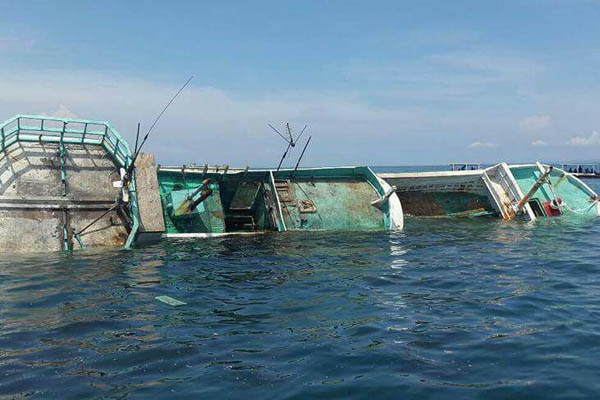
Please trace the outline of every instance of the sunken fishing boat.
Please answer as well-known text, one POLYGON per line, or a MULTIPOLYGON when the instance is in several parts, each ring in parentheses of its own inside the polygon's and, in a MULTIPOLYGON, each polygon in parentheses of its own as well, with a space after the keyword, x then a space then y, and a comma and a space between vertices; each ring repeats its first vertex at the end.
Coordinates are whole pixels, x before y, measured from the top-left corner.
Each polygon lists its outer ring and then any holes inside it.
POLYGON ((200 237, 275 231, 279 232, 317 230, 350 231, 401 230, 405 224, 402 207, 394 188, 375 175, 369 167, 298 168, 312 137, 308 138, 294 168, 285 169, 281 167, 291 148, 296 147, 306 128, 306 124, 297 136, 287 122, 283 133, 269 123, 269 125, 287 145, 276 169, 231 169, 227 166, 221 167, 164 167, 157 167, 157 176, 165 226, 165 237, 195 236, 200 237))
POLYGON ((276 169, 231 169, 227 166, 221 167, 161 167, 157 167, 157 177, 167 237, 205 237, 232 234, 244 234, 274 231, 312 231, 317 230, 346 231, 402 230, 404 221, 402 207, 396 193, 396 189, 377 176, 367 167, 344 167, 298 168, 312 137, 308 138, 294 168, 282 169, 282 164, 292 148, 297 145, 307 126, 296 136, 287 122, 283 133, 270 124, 271 128, 285 141, 287 146, 276 169))
POLYGON ((600 196, 581 180, 572 174, 564 170, 550 165, 545 165, 538 162, 531 164, 508 165, 504 163, 485 169, 482 178, 489 191, 494 207, 502 218, 506 220, 519 219, 533 221, 538 218, 562 216, 567 217, 595 217, 600 216, 600 196))
POLYGON ((345 230, 349 231, 400 230, 404 227, 402 208, 394 188, 378 177, 367 167, 301 168, 287 169, 235 169, 212 167, 157 167, 153 154, 139 152, 148 135, 138 147, 139 134, 133 151, 126 141, 109 122, 28 115, 17 115, 0 125, 0 218, 1 252, 26 252, 65 251, 107 246, 128 248, 148 242, 155 242, 164 237, 185 236, 205 237, 239 233, 282 232, 296 230, 345 230))
POLYGON ((537 163, 512 165, 502 163, 486 168, 465 168, 459 170, 409 173, 379 174, 380 177, 395 187, 406 215, 425 217, 472 217, 493 216, 508 220, 522 220, 533 221, 539 218, 562 216, 567 217, 600 216, 599 195, 574 174, 558 167, 537 163))
POLYGON ((399 230, 403 229, 403 218, 402 207, 394 189, 367 167, 310 168, 270 170, 231 169, 227 167, 157 167, 157 176, 165 224, 165 237, 207 237, 238 233, 252 233, 273 231, 318 230, 354 231, 399 230))

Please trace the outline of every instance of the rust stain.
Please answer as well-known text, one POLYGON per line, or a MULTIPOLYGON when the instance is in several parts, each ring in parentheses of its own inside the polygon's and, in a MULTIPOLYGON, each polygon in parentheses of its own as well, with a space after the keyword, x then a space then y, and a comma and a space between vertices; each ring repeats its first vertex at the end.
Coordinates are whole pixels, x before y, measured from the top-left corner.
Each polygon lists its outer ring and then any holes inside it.
POLYGON ((404 212, 414 216, 442 216, 447 214, 445 208, 438 204, 432 193, 412 192, 402 192, 398 193, 404 212))

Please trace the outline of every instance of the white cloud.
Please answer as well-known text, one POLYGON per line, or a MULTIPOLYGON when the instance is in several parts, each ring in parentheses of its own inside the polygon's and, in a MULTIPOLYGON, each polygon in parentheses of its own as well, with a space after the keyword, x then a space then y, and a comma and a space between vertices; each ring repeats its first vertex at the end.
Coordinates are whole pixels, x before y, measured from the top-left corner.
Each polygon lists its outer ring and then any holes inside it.
POLYGON ((37 44, 36 35, 33 30, 29 29, 17 28, 8 26, 4 26, 2 37, 0 37, 0 55, 8 56, 13 55, 24 54, 32 51, 37 44))
POLYGON ((548 143, 542 140, 536 140, 531 143, 532 146, 541 147, 543 147, 548 145, 548 143))
POLYGON ((543 70, 543 66, 530 60, 521 57, 505 56, 483 52, 449 52, 431 56, 431 60, 437 62, 442 65, 456 68, 463 71, 477 72, 486 74, 490 77, 517 79, 521 79, 526 76, 530 76, 543 70))
POLYGON ((477 141, 468 145, 469 148, 492 148, 497 147, 497 144, 489 142, 483 142, 477 141))
POLYGON ((446 51, 418 58, 404 59, 400 62, 384 64, 380 63, 372 64, 362 61, 357 61, 345 64, 342 68, 347 78, 360 84, 368 81, 371 87, 376 87, 376 96, 382 96, 389 100, 408 101, 434 101, 438 103, 451 103, 454 107, 459 101, 470 105, 474 102, 498 102, 504 105, 506 100, 514 101, 515 97, 532 99, 537 91, 534 82, 544 77, 545 65, 528 58, 508 54, 504 55, 475 50, 473 51, 446 51))
MULTIPOLYGON (((425 111, 414 108, 372 106, 357 96, 346 92, 292 91, 245 96, 234 92, 200 85, 193 80, 167 111, 154 130, 144 150, 155 152, 160 163, 230 163, 237 165, 265 166, 277 164, 286 145, 267 127, 268 122, 280 127, 288 120, 297 129, 308 123, 304 138, 313 135, 310 147, 303 161, 304 165, 364 164, 391 163, 398 158, 392 153, 381 154, 381 142, 400 148, 410 143, 421 142, 423 133, 432 135, 430 126, 423 126, 421 121, 437 119, 425 111)), ((17 75, 0 69, 3 95, 0 99, 0 122, 16 114, 40 114, 108 121, 132 144, 136 125, 140 120, 144 131, 177 90, 181 82, 177 81, 171 85, 133 77, 84 71, 26 70, 17 75)), ((289 162, 295 162, 298 155, 293 149, 289 162)))
POLYGON ((62 118, 70 118, 74 119, 78 118, 78 115, 74 113, 68 108, 64 105, 60 104, 57 110, 53 112, 47 112, 49 113, 44 112, 40 113, 41 115, 62 118))
MULTIPOLYGON (((191 162, 259 167, 277 165, 285 146, 284 142, 268 128, 267 122, 281 128, 287 120, 297 129, 308 123, 304 138, 313 137, 302 164, 306 166, 352 164, 389 165, 441 163, 457 158, 468 159, 476 151, 494 156, 492 160, 526 158, 528 146, 518 148, 496 144, 496 138, 501 137, 505 140, 519 140, 519 133, 513 129, 519 113, 499 113, 486 107, 470 108, 473 102, 450 109, 420 102, 367 101, 362 91, 352 89, 335 91, 305 90, 268 91, 245 94, 241 92, 206 86, 198 79, 188 86, 159 122, 145 147, 146 151, 155 152, 158 162, 165 164, 187 163, 191 162), (431 151, 431 143, 439 143, 437 150, 431 151)), ((16 114, 34 114, 43 113, 111 122, 131 145, 135 140, 135 128, 139 120, 144 131, 187 76, 174 77, 171 84, 116 73, 79 70, 16 70, 0 66, 0 79, 3 95, 0 99, 0 122, 16 114)), ((289 157, 292 168, 302 148, 297 147, 289 157)), ((549 109, 557 119, 561 116, 553 110, 549 109)), ((537 137, 531 137, 524 143, 530 143, 537 137)), ((550 142, 551 136, 543 136, 550 142)))
POLYGON ((546 128, 550 125, 552 120, 551 116, 547 115, 531 115, 524 118, 519 121, 519 126, 522 130, 529 131, 540 130, 546 128))
POLYGON ((578 146, 585 146, 600 145, 600 132, 594 131, 588 136, 577 136, 573 137, 566 142, 567 145, 578 146))

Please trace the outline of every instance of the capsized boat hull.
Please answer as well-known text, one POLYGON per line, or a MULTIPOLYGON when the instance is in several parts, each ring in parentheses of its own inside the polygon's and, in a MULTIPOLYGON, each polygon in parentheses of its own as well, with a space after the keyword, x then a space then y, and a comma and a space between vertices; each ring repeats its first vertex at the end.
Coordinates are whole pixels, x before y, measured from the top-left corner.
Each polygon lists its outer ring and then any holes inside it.
POLYGON ((484 178, 491 194, 495 198, 494 204, 499 213, 507 220, 517 218, 532 220, 542 217, 563 216, 563 217, 600 216, 600 206, 597 194, 582 181, 573 175, 559 168, 553 167, 539 163, 519 165, 510 165, 503 163, 485 170, 484 178))
POLYGON ((403 226, 403 216, 401 204, 391 187, 366 167, 314 168, 292 170, 252 170, 187 167, 160 167, 157 172, 167 237, 196 235, 200 237, 238 233, 299 230, 344 230, 348 231, 383 230, 401 230, 403 226), (199 201, 201 191, 207 196, 190 212, 190 204, 199 201))
POLYGON ((506 163, 501 163, 485 169, 460 171, 446 171, 379 174, 380 177, 395 187, 406 215, 416 216, 441 217, 496 215, 506 220, 517 218, 531 220, 541 217, 560 216, 600 216, 600 204, 597 194, 573 174, 554 167, 544 182, 531 194, 531 198, 524 199, 528 193, 549 167, 540 163, 520 165, 510 165, 506 163))
POLYGON ((458 217, 488 215, 496 213, 490 200, 488 191, 482 179, 483 170, 468 170, 464 171, 443 171, 399 173, 383 173, 377 175, 395 188, 406 215, 422 217, 458 217))

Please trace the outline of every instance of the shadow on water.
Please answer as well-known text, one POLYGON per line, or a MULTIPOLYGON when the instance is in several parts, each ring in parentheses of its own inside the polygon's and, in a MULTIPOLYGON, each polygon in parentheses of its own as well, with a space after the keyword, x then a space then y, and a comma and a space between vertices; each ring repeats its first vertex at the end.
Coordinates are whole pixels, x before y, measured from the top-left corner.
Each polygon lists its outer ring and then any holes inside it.
POLYGON ((16 255, 2 261, 0 288, 0 399, 30 396, 42 398, 123 398, 220 396, 225 398, 386 397, 408 396, 429 398, 588 397, 599 390, 595 374, 598 339, 598 221, 556 219, 527 224, 484 219, 407 219, 405 232, 333 233, 326 232, 271 234, 203 240, 171 240, 133 251, 100 251, 28 256, 16 255), (154 299, 163 294, 188 303, 177 308, 154 299))

